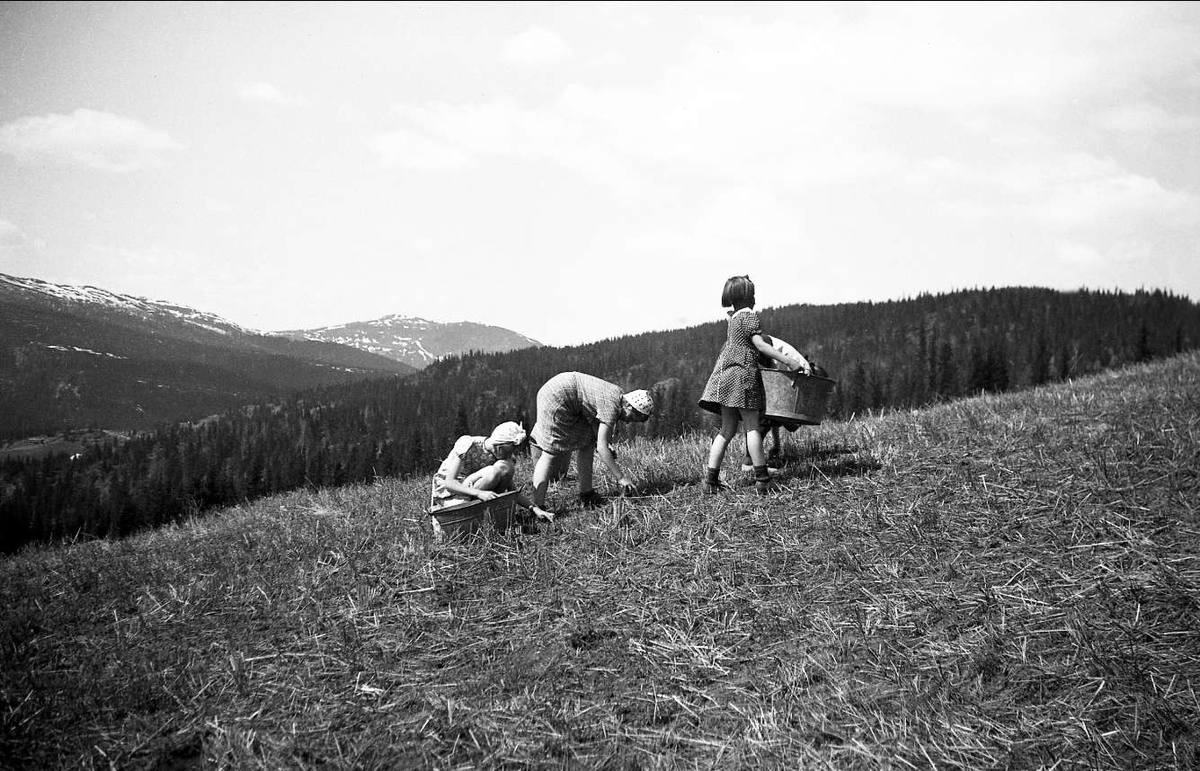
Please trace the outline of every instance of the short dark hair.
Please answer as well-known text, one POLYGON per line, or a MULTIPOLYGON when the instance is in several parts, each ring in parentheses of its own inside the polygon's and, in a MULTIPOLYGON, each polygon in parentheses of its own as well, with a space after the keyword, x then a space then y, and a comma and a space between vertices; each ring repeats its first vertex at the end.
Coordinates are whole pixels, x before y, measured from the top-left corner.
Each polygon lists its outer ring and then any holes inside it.
POLYGON ((726 282, 721 297, 722 307, 734 307, 740 305, 744 307, 752 307, 755 303, 755 289, 754 284, 748 275, 730 277, 726 282))

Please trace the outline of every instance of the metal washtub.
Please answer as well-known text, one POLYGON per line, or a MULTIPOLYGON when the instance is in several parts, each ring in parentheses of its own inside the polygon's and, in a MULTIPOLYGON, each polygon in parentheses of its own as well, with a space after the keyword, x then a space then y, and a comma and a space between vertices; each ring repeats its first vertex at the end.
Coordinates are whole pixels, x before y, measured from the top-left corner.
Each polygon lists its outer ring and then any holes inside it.
POLYGON ((517 500, 518 492, 514 491, 498 495, 495 499, 431 510, 430 515, 434 522, 434 530, 440 536, 452 536, 463 537, 473 535, 488 527, 499 533, 507 531, 519 518, 517 500))
POLYGON ((819 425, 825 417, 829 398, 836 381, 823 376, 760 368, 766 395, 765 416, 782 425, 792 427, 803 425, 819 425))

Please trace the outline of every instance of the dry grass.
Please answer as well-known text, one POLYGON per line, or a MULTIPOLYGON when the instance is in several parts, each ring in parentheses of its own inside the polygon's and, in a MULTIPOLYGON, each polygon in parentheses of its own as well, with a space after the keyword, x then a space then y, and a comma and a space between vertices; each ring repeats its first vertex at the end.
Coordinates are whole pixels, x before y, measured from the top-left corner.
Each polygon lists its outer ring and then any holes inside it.
POLYGON ((128 541, 29 551, 0 562, 0 754, 12 767, 117 768, 1186 768, 1200 765, 1200 357, 1193 355, 1053 387, 800 430, 790 438, 778 492, 761 500, 738 470, 740 443, 726 457, 733 494, 702 497, 698 485, 709 436, 635 444, 621 453, 649 493, 593 512, 577 511, 570 478, 552 490, 551 503, 568 510, 553 527, 531 535, 436 543, 421 513, 427 480, 403 480, 277 497, 128 541))

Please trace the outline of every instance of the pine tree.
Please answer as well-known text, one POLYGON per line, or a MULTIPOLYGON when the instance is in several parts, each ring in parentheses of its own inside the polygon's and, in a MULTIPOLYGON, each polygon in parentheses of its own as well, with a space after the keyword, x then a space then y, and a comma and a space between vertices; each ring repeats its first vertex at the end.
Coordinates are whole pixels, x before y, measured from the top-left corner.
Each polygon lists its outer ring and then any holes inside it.
POLYGON ((1037 334, 1031 356, 1030 377, 1031 385, 1042 385, 1050 380, 1050 353, 1044 329, 1040 329, 1037 334))

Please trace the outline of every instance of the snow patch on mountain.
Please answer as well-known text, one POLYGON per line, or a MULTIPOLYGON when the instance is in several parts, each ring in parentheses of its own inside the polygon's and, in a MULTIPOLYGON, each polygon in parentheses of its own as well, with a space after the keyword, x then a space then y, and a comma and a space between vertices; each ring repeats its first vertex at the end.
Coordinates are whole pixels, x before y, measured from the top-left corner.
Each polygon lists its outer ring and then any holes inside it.
POLYGON ((445 323, 414 316, 392 314, 376 319, 305 330, 292 330, 273 333, 291 338, 340 343, 394 359, 421 368, 447 356, 462 354, 470 351, 501 352, 542 345, 537 341, 510 330, 474 322, 457 322, 445 323))
POLYGON ((65 346, 50 344, 44 344, 44 348, 66 352, 75 352, 98 356, 102 356, 117 359, 125 360, 129 357, 122 356, 107 352, 102 352, 76 346, 65 346))
POLYGON ((215 315, 165 301, 120 294, 95 287, 55 284, 41 280, 0 274, 0 289, 5 284, 16 291, 40 295, 63 302, 99 306, 140 316, 146 320, 166 316, 222 335, 239 334, 260 334, 215 315))
POLYGON ((0 295, 32 295, 43 301, 72 305, 83 305, 133 316, 143 321, 177 328, 180 322, 193 329, 230 338, 267 335, 292 339, 339 344, 397 361, 420 369, 442 358, 472 352, 504 352, 542 345, 538 342, 511 330, 475 322, 439 322, 415 316, 393 314, 370 320, 303 330, 264 332, 248 329, 213 314, 165 301, 125 295, 94 287, 56 284, 37 279, 0 274, 0 295))

